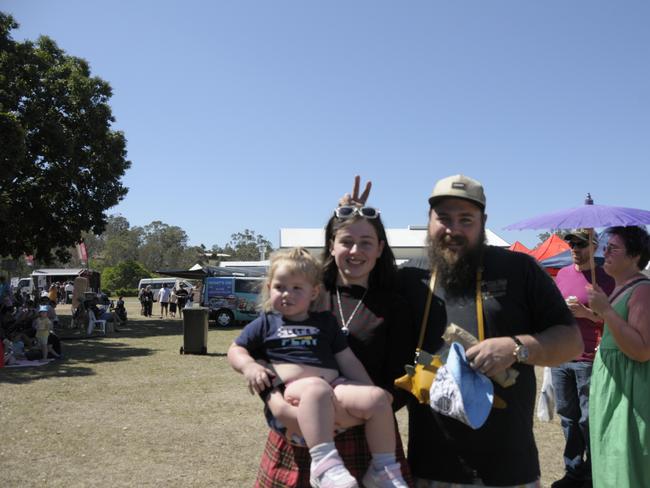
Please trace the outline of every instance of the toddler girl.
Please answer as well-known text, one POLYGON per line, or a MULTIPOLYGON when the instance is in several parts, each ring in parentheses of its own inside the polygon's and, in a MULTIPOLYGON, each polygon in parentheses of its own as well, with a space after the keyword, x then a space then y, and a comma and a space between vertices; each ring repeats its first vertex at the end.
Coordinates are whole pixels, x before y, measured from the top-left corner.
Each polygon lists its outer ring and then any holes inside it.
POLYGON ((252 392, 261 393, 272 388, 272 380, 277 375, 283 383, 285 401, 297 406, 298 423, 310 451, 312 460, 310 482, 313 487, 351 488, 358 486, 356 479, 345 468, 334 444, 333 437, 335 425, 347 427, 364 423, 368 445, 373 457, 371 466, 363 479, 364 487, 407 487, 395 458, 395 431, 390 395, 381 388, 374 386, 364 367, 348 347, 345 335, 330 312, 312 313, 309 308, 320 292, 320 265, 306 250, 298 248, 273 255, 264 291, 264 312, 255 320, 247 325, 228 351, 228 359, 233 368, 244 375, 252 392), (270 361, 272 370, 258 363, 259 358, 270 361))
POLYGON ((40 305, 38 312, 38 316, 35 320, 34 326, 36 330, 36 338, 41 348, 42 354, 42 359, 45 360, 48 358, 48 353, 50 353, 57 358, 60 356, 54 350, 52 346, 47 344, 52 326, 52 321, 48 318, 49 308, 45 305, 40 305))

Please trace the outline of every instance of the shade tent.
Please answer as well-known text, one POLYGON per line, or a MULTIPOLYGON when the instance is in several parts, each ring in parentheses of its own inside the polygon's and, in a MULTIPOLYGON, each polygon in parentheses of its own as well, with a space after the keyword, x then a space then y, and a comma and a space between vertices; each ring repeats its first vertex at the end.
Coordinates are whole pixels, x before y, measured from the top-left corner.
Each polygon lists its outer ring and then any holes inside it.
POLYGON ((247 277, 260 277, 265 275, 266 271, 263 267, 243 267, 239 268, 235 267, 230 268, 210 266, 205 266, 199 269, 183 270, 157 270, 156 273, 161 275, 194 280, 202 280, 207 277, 217 277, 221 276, 226 277, 234 276, 247 277))
POLYGON ((508 249, 508 250, 516 252, 522 252, 520 253, 530 254, 531 250, 519 241, 517 241, 511 245, 508 249))
POLYGON ((542 262, 546 259, 550 258, 570 249, 569 244, 556 234, 552 234, 549 238, 529 253, 533 257, 538 261, 542 262))
MULTIPOLYGON (((573 263, 570 249, 549 258, 542 260, 540 264, 545 268, 561 268, 569 265, 573 263)), ((603 251, 602 248, 598 248, 594 255, 595 261, 597 265, 602 265, 604 261, 603 251)))

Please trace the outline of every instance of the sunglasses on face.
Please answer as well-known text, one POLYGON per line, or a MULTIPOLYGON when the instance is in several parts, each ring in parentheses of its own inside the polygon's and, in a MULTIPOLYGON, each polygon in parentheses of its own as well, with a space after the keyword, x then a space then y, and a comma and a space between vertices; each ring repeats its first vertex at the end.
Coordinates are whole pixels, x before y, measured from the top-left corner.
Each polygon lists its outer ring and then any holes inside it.
POLYGON ((380 213, 379 210, 372 207, 341 206, 335 209, 334 213, 337 219, 348 219, 353 217, 356 215, 369 219, 374 219, 378 217, 380 213))
POLYGON ((577 248, 578 249, 583 249, 587 247, 588 246, 588 242, 584 241, 568 241, 568 245, 569 245, 571 249, 577 248))
POLYGON ((621 249, 620 247, 617 247, 610 244, 603 246, 603 253, 606 253, 613 254, 617 253, 622 250, 621 249))

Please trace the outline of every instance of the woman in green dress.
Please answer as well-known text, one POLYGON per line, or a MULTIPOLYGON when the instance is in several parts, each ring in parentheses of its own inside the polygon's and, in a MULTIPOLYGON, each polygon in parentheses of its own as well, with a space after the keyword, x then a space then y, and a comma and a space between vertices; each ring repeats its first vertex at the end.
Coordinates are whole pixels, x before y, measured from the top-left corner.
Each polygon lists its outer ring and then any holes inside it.
POLYGON ((605 250, 605 271, 615 279, 616 287, 609 298, 596 286, 589 292, 591 309, 605 320, 605 331, 593 367, 590 396, 590 412, 589 421, 592 462, 593 486, 600 487, 633 488, 650 486, 650 280, 641 272, 648 263, 650 253, 648 232, 643 228, 633 226, 608 228, 609 240, 605 250))

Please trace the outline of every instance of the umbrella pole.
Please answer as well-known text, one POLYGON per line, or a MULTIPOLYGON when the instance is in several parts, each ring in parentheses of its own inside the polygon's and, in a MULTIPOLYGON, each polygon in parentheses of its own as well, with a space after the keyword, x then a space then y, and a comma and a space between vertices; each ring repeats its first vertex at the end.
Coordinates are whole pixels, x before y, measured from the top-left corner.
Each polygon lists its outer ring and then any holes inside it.
POLYGON ((594 236, 594 232, 593 228, 588 228, 589 248, 589 254, 591 274, 591 280, 592 286, 596 285, 596 272, 595 267, 594 248, 593 244, 594 236))

